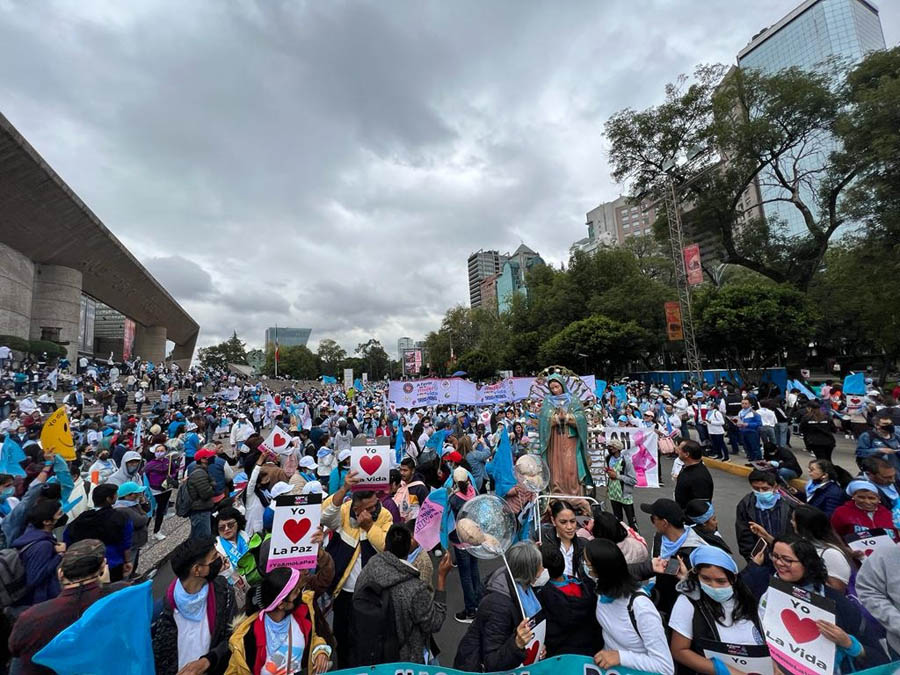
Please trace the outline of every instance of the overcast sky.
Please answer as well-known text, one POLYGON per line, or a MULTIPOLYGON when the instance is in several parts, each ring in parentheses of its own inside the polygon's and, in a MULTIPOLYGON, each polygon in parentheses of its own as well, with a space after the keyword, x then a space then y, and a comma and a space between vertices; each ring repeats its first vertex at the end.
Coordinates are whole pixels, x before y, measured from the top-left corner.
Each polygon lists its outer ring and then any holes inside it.
MULTIPOLYGON (((437 327, 447 307, 468 301, 466 257, 477 248, 514 249, 523 241, 555 265, 566 259, 571 242, 586 236, 585 212, 622 191, 610 179, 602 123, 623 107, 644 108, 660 101, 665 83, 702 62, 731 62, 753 34, 788 13, 800 0, 613 0, 576 2, 379 0, 371 2, 310 1, 0 0, 0 110, 201 325, 200 346, 220 341, 234 330, 252 346, 261 346, 266 325, 312 327, 311 347, 330 337, 349 349, 374 336, 394 355, 398 336, 420 338, 437 327)), ((887 45, 900 39, 900 1, 880 0, 887 45)))

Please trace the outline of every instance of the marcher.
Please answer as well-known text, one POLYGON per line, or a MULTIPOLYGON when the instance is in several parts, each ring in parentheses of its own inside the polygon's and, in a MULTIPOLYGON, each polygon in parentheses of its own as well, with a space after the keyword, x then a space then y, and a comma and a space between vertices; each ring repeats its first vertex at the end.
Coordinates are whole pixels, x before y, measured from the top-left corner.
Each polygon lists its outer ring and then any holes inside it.
POLYGON ((609 453, 606 472, 608 477, 607 492, 613 512, 618 521, 626 520, 632 528, 637 529, 637 524, 635 516, 633 490, 637 482, 637 477, 631 459, 624 455, 622 442, 617 439, 612 439, 606 444, 609 453))

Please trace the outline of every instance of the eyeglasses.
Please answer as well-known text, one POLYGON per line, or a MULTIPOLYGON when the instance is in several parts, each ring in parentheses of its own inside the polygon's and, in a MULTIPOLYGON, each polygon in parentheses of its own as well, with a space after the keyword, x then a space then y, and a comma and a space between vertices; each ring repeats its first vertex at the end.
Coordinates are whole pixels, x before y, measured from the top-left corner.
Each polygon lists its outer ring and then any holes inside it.
POLYGON ((221 521, 218 525, 218 529, 231 529, 237 526, 237 522, 233 520, 229 521, 221 521))
POLYGON ((799 564, 800 562, 799 560, 787 557, 777 553, 773 553, 769 556, 773 562, 778 562, 782 563, 786 565, 790 565, 799 564))

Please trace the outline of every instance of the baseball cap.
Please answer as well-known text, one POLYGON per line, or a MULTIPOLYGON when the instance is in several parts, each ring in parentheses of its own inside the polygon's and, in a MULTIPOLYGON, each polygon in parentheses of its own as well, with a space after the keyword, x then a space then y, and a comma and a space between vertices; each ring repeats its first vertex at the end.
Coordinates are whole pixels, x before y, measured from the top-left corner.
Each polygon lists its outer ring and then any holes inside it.
POLYGON ((308 481, 303 487, 301 493, 302 495, 311 494, 319 494, 323 493, 322 485, 320 481, 308 481))
POLYGON ((98 539, 84 539, 70 545, 63 555, 60 565, 63 576, 68 580, 80 580, 95 574, 99 571, 105 557, 105 545, 98 539))
POLYGON ((350 458, 351 454, 351 450, 345 449, 339 452, 337 457, 339 462, 342 462, 350 458))
POLYGON ((453 472, 453 480, 456 482, 464 481, 468 480, 468 473, 465 468, 461 467, 456 467, 453 472))
POLYGON ((204 448, 197 451, 194 456, 195 460, 208 459, 216 456, 215 450, 204 448))
POLYGON ((459 452, 455 451, 445 454, 444 459, 449 462, 454 462, 458 463, 462 462, 463 458, 459 452))
POLYGON ((317 466, 315 461, 312 457, 308 456, 303 456, 298 464, 299 466, 307 469, 311 469, 317 466))
POLYGON ((658 518, 664 519, 670 522, 684 521, 684 513, 680 506, 673 500, 665 498, 660 498, 650 504, 641 504, 640 508, 643 512, 658 518))
POLYGON ((129 495, 143 492, 143 488, 136 483, 131 481, 129 481, 122 484, 118 487, 117 494, 119 498, 129 495))

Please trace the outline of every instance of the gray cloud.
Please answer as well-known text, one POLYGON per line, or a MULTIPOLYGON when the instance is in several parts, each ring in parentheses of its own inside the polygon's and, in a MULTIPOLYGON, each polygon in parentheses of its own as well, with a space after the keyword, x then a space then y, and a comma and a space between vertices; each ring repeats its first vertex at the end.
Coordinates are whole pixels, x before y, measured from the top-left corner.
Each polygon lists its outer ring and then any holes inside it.
MULTIPOLYGON (((626 106, 642 108, 660 101, 665 83, 702 62, 730 62, 753 34, 791 9, 800 0, 763 0, 753 3, 677 3, 661 0, 521 4, 517 1, 428 3, 414 1, 244 2, 149 0, 139 3, 0 0, 0 108, 67 182, 201 324, 201 345, 227 337, 234 329, 252 345, 259 345, 268 324, 313 327, 313 341, 330 337, 350 348, 374 335, 392 352, 398 336, 424 337, 450 305, 467 302, 466 255, 480 247, 513 250, 522 240, 555 264, 566 259, 570 243, 584 236, 584 212, 619 193, 609 177, 602 124, 611 113, 626 106)), ((886 39, 895 44, 900 25, 897 8, 881 3, 886 39)))

